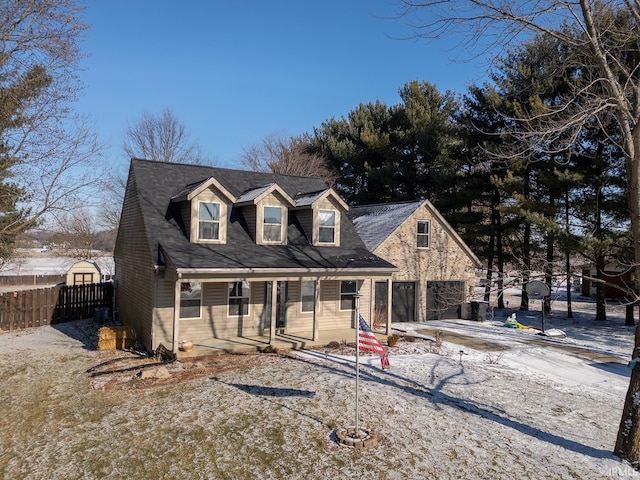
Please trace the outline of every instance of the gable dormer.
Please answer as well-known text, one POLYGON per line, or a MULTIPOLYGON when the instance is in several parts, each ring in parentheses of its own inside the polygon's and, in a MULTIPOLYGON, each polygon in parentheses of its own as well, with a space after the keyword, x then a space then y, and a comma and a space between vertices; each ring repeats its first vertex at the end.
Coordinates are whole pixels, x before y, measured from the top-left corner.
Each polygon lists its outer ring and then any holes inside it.
POLYGON ((303 194, 299 194, 296 198, 296 213, 304 230, 311 239, 311 243, 315 246, 340 246, 340 224, 342 214, 348 210, 348 206, 332 188, 325 190, 303 194))
POLYGON ((188 186, 176 196, 172 197, 171 201, 179 204, 186 230, 191 243, 216 244, 226 244, 228 211, 236 200, 234 196, 214 178, 211 177, 202 181, 188 186))
POLYGON ((275 183, 271 183, 245 192, 235 201, 235 206, 241 208, 255 242, 260 245, 287 245, 288 212, 295 204, 294 200, 279 186, 275 183))

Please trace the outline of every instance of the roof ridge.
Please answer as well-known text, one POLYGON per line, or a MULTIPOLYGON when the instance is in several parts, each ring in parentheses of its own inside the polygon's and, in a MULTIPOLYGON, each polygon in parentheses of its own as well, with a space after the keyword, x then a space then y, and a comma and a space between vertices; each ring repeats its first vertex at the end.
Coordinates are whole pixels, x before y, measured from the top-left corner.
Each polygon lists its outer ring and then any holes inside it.
POLYGON ((397 205, 417 203, 423 203, 425 199, 419 199, 417 200, 409 200, 393 202, 383 202, 371 204, 367 204, 351 205, 351 208, 360 208, 369 207, 384 206, 397 205))
POLYGON ((144 162, 146 163, 170 165, 184 167, 188 167, 203 168, 220 171, 235 172, 243 172, 270 176, 275 177, 303 178, 316 179, 322 180, 322 178, 318 176, 311 176, 295 175, 278 173, 261 171, 251 170, 247 170, 235 168, 221 167, 213 165, 189 163, 169 162, 133 157, 132 156, 131 161, 144 162))

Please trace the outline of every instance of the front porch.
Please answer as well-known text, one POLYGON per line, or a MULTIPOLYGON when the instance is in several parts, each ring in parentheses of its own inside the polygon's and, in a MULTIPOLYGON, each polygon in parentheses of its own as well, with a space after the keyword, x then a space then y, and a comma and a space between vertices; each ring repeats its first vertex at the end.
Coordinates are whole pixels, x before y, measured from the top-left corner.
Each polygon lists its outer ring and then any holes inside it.
MULTIPOLYGON (((178 351, 178 358, 186 358, 233 353, 249 353, 262 351, 270 345, 279 350, 300 350, 324 346, 333 341, 340 342, 345 341, 351 344, 355 343, 356 330, 352 328, 344 328, 340 329, 324 330, 319 332, 318 340, 313 341, 313 331, 292 334, 286 333, 276 333, 275 340, 270 343, 268 335, 263 336, 235 337, 224 339, 212 338, 194 342, 194 348, 189 352, 178 351)), ((376 335, 382 343, 386 343, 387 336, 376 331, 376 335)))

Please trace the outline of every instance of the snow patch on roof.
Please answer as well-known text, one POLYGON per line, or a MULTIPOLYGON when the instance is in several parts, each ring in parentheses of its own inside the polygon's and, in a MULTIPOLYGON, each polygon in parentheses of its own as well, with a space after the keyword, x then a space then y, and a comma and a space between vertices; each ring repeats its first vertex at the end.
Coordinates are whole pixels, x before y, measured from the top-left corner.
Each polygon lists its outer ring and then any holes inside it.
POLYGON ((237 200, 237 203, 251 202, 257 198, 272 187, 275 183, 272 183, 262 186, 246 191, 240 195, 237 200))
POLYGON ((369 250, 373 251, 401 225, 422 203, 422 201, 409 202, 356 206, 351 207, 348 214, 360 236, 369 250))
POLYGON ((313 205, 328 189, 317 191, 316 192, 302 193, 296 195, 295 199, 295 203, 296 207, 309 206, 313 205))

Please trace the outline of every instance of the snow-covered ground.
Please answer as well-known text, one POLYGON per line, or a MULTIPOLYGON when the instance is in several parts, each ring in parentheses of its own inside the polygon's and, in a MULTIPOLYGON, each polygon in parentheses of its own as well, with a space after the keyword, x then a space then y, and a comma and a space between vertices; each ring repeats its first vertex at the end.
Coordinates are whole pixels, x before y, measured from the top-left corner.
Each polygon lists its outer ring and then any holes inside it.
POLYGON ((554 313, 545 317, 545 328, 565 331, 566 338, 544 338, 534 329, 504 328, 504 320, 515 311, 518 323, 540 328, 540 308, 533 303, 531 312, 493 309, 493 318, 485 322, 452 320, 392 325, 397 331, 419 338, 415 341, 402 341, 390 350, 391 369, 381 370, 378 356, 361 356, 359 400, 360 424, 378 432, 379 446, 358 453, 335 442, 335 429, 355 422, 355 374, 353 350, 348 348, 294 352, 288 355, 260 355, 240 368, 214 370, 205 362, 168 364, 169 380, 141 380, 136 371, 118 372, 118 388, 107 388, 117 375, 90 378, 86 370, 103 362, 105 353, 91 350, 90 325, 80 322, 57 328, 44 327, 19 334, 0 334, 0 402, 5 413, 0 419, 0 478, 202 478, 387 479, 640 478, 640 474, 612 455, 630 371, 627 365, 633 345, 634 327, 624 326, 624 308, 610 307, 607 322, 594 322, 592 303, 583 299, 574 305, 574 318, 567 320, 563 302, 554 302, 554 313), (184 381, 169 381, 188 371, 203 372, 184 381))
MULTIPOLYGON (((14 257, 5 263, 0 269, 0 276, 27 275, 60 275, 65 274, 72 265, 84 258, 78 258, 60 255, 53 251, 43 252, 35 250, 21 249, 17 249, 14 257)), ((96 262, 103 274, 113 275, 114 271, 114 263, 112 254, 105 254, 99 251, 95 251, 90 261, 96 262)))

